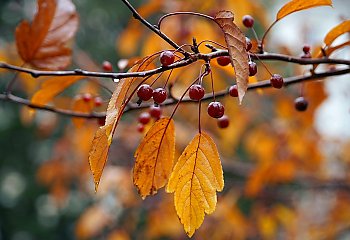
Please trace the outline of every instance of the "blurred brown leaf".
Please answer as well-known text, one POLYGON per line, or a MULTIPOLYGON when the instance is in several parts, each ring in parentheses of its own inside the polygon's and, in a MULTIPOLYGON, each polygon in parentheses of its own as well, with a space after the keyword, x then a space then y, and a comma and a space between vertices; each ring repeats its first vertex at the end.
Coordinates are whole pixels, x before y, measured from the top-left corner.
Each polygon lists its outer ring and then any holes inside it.
POLYGON ((16 29, 16 42, 19 54, 24 61, 37 68, 51 70, 57 70, 66 68, 71 63, 71 49, 66 45, 73 39, 78 27, 78 16, 74 4, 69 0, 61 0, 57 1, 53 0, 38 0, 38 10, 31 25, 26 19, 18 25, 16 29))

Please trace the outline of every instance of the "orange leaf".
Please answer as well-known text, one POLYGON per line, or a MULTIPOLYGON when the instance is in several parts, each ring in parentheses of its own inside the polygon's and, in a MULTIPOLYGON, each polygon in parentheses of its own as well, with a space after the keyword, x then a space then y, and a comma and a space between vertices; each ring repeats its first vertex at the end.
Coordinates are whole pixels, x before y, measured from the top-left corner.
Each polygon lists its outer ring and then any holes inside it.
POLYGON ((175 192, 174 197, 175 207, 181 222, 184 226, 186 233, 190 237, 194 234, 195 230, 200 227, 204 219, 205 213, 210 214, 215 210, 217 200, 216 191, 221 191, 224 186, 223 172, 218 152, 215 144, 211 138, 205 133, 202 132, 197 134, 185 149, 174 168, 167 187, 167 192, 175 192))
POLYGON ((148 132, 136 150, 135 155, 136 160, 133 172, 133 180, 142 198, 155 194, 157 190, 164 187, 169 177, 174 163, 175 143, 175 136, 173 119, 163 118, 156 122, 148 132))
POLYGON ((332 6, 332 0, 306 0, 308 1, 302 0, 293 0, 289 2, 282 7, 277 14, 276 18, 276 22, 277 21, 292 13, 303 10, 308 9, 313 7, 322 6, 332 6))
POLYGON ((241 103, 244 96, 247 90, 249 73, 248 56, 246 49, 246 43, 245 36, 237 26, 233 22, 234 16, 232 12, 228 11, 221 11, 216 14, 215 19, 216 22, 220 27, 224 33, 226 43, 228 47, 228 51, 231 59, 231 63, 235 69, 236 79, 237 84, 238 88, 239 102, 241 103))
POLYGON ((92 143, 92 147, 89 154, 89 160, 90 168, 92 172, 94 177, 95 189, 97 191, 98 186, 108 155, 108 151, 113 137, 114 131, 119 121, 124 109, 125 105, 124 100, 126 96, 128 90, 134 78, 127 78, 125 79, 121 79, 116 88, 109 102, 107 110, 106 117, 105 125, 100 127, 97 131, 94 138, 92 143))
POLYGON ((70 64, 71 58, 71 50, 67 45, 75 35, 78 27, 78 16, 74 4, 69 0, 61 0, 57 1, 53 0, 38 0, 38 10, 31 25, 28 21, 23 21, 16 27, 16 42, 19 54, 24 61, 37 68, 52 70, 57 70, 66 68, 70 64))
POLYGON ((328 46, 331 45, 334 40, 341 35, 347 32, 350 32, 350 20, 346 20, 335 27, 328 32, 324 39, 324 43, 328 46))
POLYGON ((76 82, 84 78, 80 76, 60 76, 58 77, 53 77, 47 80, 42 84, 40 89, 34 94, 31 100, 32 103, 35 104, 40 105, 44 105, 49 102, 56 96, 70 86, 76 82))
MULTIPOLYGON (((87 113, 91 113, 95 106, 94 103, 94 101, 90 101, 86 102, 83 98, 80 97, 76 99, 75 98, 72 109, 75 112, 87 113)), ((82 127, 86 120, 85 118, 74 117, 73 119, 72 117, 73 124, 77 127, 82 127)))
MULTIPOLYGON (((126 105, 125 99, 130 88, 132 84, 136 78, 126 78, 120 80, 109 102, 107 110, 106 117, 105 125, 99 128, 95 135, 89 155, 89 160, 90 168, 94 176, 95 190, 97 190, 104 167, 107 160, 108 155, 108 151, 111 144, 114 132, 121 117, 124 109, 126 105)), ((155 55, 154 56, 145 58, 138 61, 128 72, 139 71, 144 71, 154 59, 159 56, 155 55)))

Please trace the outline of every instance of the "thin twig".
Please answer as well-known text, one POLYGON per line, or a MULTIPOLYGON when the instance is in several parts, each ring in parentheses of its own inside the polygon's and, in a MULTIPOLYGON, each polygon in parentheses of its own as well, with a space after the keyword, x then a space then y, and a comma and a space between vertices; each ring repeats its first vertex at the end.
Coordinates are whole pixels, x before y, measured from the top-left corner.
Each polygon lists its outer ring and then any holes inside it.
POLYGON ((172 40, 166 35, 153 25, 151 24, 141 16, 133 6, 126 0, 122 0, 122 1, 129 9, 132 13, 134 18, 137 20, 138 20, 144 25, 152 31, 158 35, 176 49, 180 49, 179 50, 184 56, 189 57, 189 53, 184 50, 176 43, 172 40))

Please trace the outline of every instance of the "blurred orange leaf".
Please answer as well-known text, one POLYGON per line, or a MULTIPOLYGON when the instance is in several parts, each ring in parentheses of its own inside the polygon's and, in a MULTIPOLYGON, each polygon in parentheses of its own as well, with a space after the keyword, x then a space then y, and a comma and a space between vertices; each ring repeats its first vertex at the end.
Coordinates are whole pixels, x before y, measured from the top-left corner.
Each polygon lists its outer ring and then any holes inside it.
POLYGON ((49 102, 56 96, 67 88, 71 85, 80 80, 84 78, 80 76, 56 76, 58 77, 53 77, 47 80, 42 84, 40 89, 34 94, 31 100, 32 103, 38 105, 44 105, 49 102))
POLYGON ((142 198, 155 194, 159 189, 165 185, 170 175, 174 163, 175 143, 175 132, 173 119, 163 118, 156 122, 148 132, 136 150, 135 155, 136 160, 133 172, 133 180, 142 198))
POLYGON ((233 22, 234 16, 232 12, 228 11, 221 11, 216 14, 215 19, 216 22, 220 27, 224 33, 226 43, 228 47, 228 51, 231 59, 231 63, 235 69, 236 79, 237 84, 238 88, 239 101, 241 103, 244 96, 247 90, 249 73, 248 56, 246 49, 246 43, 245 36, 237 26, 233 22))
MULTIPOLYGON (((80 97, 76 99, 75 100, 73 104, 72 110, 75 112, 87 113, 91 113, 95 106, 94 103, 94 101, 87 101, 80 97)), ((87 119, 83 118, 75 117, 71 119, 73 123, 76 127, 81 127, 85 123, 87 119)))
POLYGON ((187 235, 191 237, 194 234, 195 230, 199 228, 203 222, 205 213, 210 214, 215 210, 217 200, 216 191, 221 191, 224 186, 223 172, 218 152, 215 144, 211 138, 206 133, 202 132, 197 134, 185 149, 174 168, 167 187, 167 192, 175 192, 174 199, 176 210, 181 222, 184 226, 187 235))
POLYGON ((324 39, 324 43, 328 46, 331 45, 334 40, 341 35, 347 32, 350 32, 350 20, 346 20, 335 27, 328 32, 324 39))
POLYGON ((277 21, 292 13, 303 10, 308 9, 313 7, 322 6, 332 6, 332 0, 307 0, 309 1, 301 0, 292 0, 283 6, 278 12, 276 16, 276 20, 274 21, 277 21))
POLYGON ((71 49, 67 45, 75 35, 78 27, 78 16, 74 4, 69 0, 62 0, 58 1, 52 0, 38 0, 38 10, 31 25, 26 19, 18 25, 16 29, 16 42, 19 54, 24 61, 38 68, 52 70, 57 70, 66 68, 71 63, 71 49))

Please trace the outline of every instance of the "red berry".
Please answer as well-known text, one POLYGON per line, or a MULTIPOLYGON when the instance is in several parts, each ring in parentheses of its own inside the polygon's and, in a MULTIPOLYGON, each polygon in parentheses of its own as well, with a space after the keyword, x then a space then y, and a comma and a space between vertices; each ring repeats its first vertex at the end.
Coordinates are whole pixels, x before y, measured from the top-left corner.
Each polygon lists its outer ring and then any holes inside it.
POLYGON ((250 51, 252 47, 252 43, 250 39, 247 37, 246 38, 246 51, 250 51))
POLYGON ((294 103, 295 105, 295 109, 298 111, 303 111, 307 110, 308 105, 308 101, 303 97, 299 97, 295 99, 294 103))
POLYGON ((162 65, 163 66, 167 66, 173 63, 175 59, 175 56, 173 52, 171 51, 163 51, 160 55, 160 61, 162 65))
POLYGON ((229 92, 230 96, 234 97, 238 97, 238 88, 236 84, 234 85, 233 85, 229 88, 229 92))
POLYGON ((167 97, 167 93, 165 89, 163 88, 158 88, 153 91, 153 99, 156 103, 160 104, 164 102, 165 101, 167 97))
POLYGON ((149 100, 152 96, 153 93, 153 89, 147 84, 142 84, 137 91, 137 94, 140 99, 144 101, 145 101, 149 100))
POLYGON ((201 100, 204 96, 205 95, 205 91, 203 87, 202 86, 198 84, 195 84, 191 86, 189 90, 189 95, 190 99, 197 101, 201 100))
POLYGON ((210 116, 214 118, 219 118, 223 116, 224 114, 224 106, 219 102, 211 102, 208 106, 207 111, 210 116))
POLYGON ((82 98, 84 102, 88 102, 91 101, 92 97, 93 96, 89 93, 84 93, 82 96, 82 98))
POLYGON ((105 117, 103 118, 98 118, 97 121, 100 126, 104 126, 105 124, 105 117))
POLYGON ((224 115, 218 119, 217 123, 219 128, 227 128, 229 125, 229 119, 227 115, 224 115))
POLYGON ((248 64, 249 64, 249 76, 253 76, 256 75, 257 71, 257 66, 255 62, 250 61, 248 64))
POLYGON ((273 74, 270 79, 270 83, 272 87, 279 89, 282 88, 282 87, 284 83, 283 77, 281 75, 277 74, 273 74))
POLYGON ((101 97, 98 96, 94 98, 94 103, 96 107, 98 107, 102 105, 103 103, 103 101, 101 97))
POLYGON ((221 66, 226 66, 230 64, 231 62, 231 60, 229 56, 221 56, 217 58, 217 63, 221 66))
POLYGON ((139 123, 145 124, 149 123, 151 115, 150 117, 150 114, 148 112, 144 112, 140 114, 138 119, 139 123))
POLYGON ((310 53, 310 49, 312 48, 308 45, 304 45, 303 47, 303 51, 305 54, 310 53))
POLYGON ((108 71, 112 71, 113 69, 112 64, 108 61, 104 61, 102 64, 102 66, 103 70, 108 71))
POLYGON ((141 133, 143 132, 145 127, 144 126, 144 125, 139 123, 137 126, 137 130, 140 134, 141 133))
POLYGON ((253 17, 249 15, 245 15, 244 17, 243 15, 242 21, 244 26, 248 28, 252 28, 254 24, 254 19, 253 17))
POLYGON ((159 119, 161 117, 162 111, 160 107, 158 106, 151 106, 149 110, 150 115, 155 119, 159 119))

